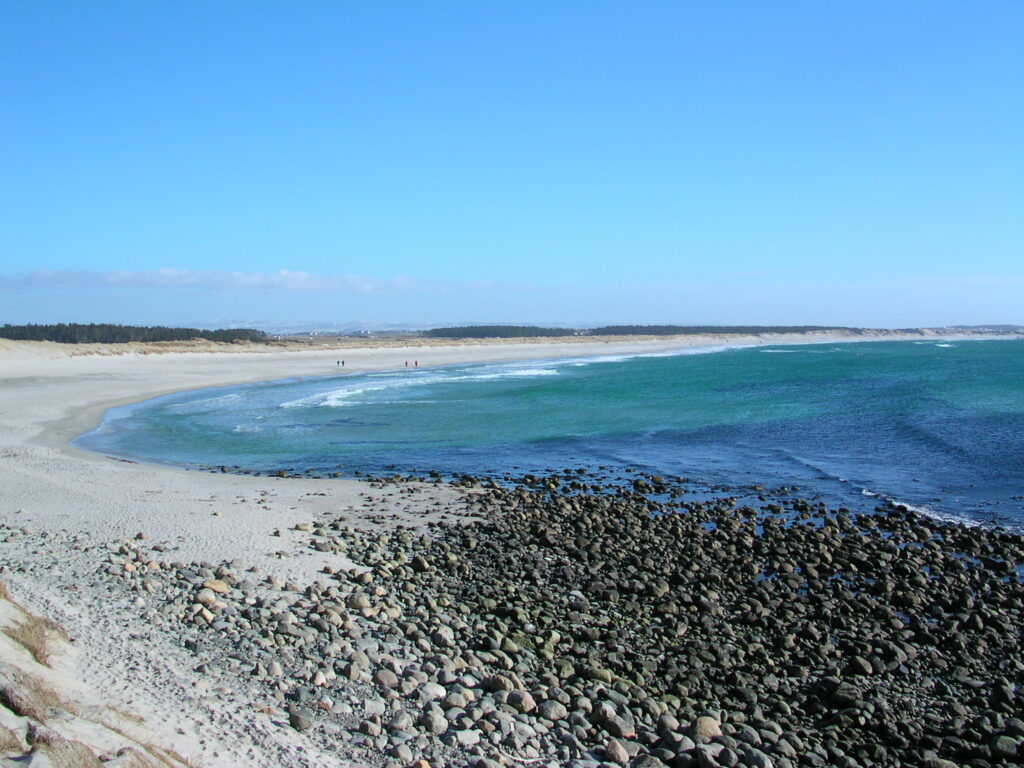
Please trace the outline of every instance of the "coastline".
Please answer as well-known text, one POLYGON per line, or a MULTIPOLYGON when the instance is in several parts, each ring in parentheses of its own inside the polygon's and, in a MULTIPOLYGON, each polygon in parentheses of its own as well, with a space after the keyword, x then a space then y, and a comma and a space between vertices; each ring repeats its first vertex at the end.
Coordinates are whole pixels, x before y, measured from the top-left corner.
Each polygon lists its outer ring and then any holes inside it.
POLYGON ((99 371, 115 376, 136 374, 129 392, 76 405, 75 412, 47 423, 34 439, 38 444, 62 449, 88 459, 97 455, 68 444, 73 438, 97 426, 107 410, 182 391, 233 386, 299 377, 332 376, 340 372, 329 365, 345 351, 346 372, 367 372, 403 368, 407 358, 419 359, 424 367, 478 363, 555 359, 564 357, 612 354, 633 355, 717 346, 736 347, 894 341, 994 340, 1023 339, 1022 334, 968 333, 943 333, 941 329, 923 329, 919 332, 873 331, 865 335, 842 332, 746 335, 707 334, 671 337, 587 337, 492 340, 422 340, 418 345, 379 345, 373 341, 323 345, 311 348, 306 344, 257 350, 250 345, 200 344, 185 352, 170 345, 150 344, 151 350, 139 352, 140 344, 89 345, 58 345, 48 342, 12 342, 0 338, 0 382, 61 376, 94 376, 99 371), (147 361, 192 361, 205 370, 185 372, 189 380, 171 385, 150 383, 145 377, 165 376, 170 372, 147 361), (300 364, 285 369, 284 362, 300 364), (80 351, 65 349, 74 346, 84 348, 80 351))
MULTIPOLYGON (((156 518, 169 535, 180 508, 195 513, 198 508, 193 497, 255 494, 275 479, 191 472, 177 466, 108 457, 72 446, 68 441, 96 426, 108 409, 182 391, 338 373, 338 349, 248 353, 195 352, 140 355, 49 357, 39 355, 34 343, 18 343, 0 351, 0 481, 7 487, 3 515, 31 506, 49 528, 56 516, 103 529, 109 537, 133 535, 129 521, 156 518), (116 500, 117 515, 96 512, 108 496, 116 500), (154 485, 153 493, 129 492, 154 485)), ((809 334, 723 337, 718 335, 632 341, 443 344, 428 348, 372 347, 345 350, 346 373, 404 368, 406 360, 418 360, 422 367, 611 354, 641 354, 724 345, 741 346, 919 340, 920 334, 883 333, 867 338, 850 338, 845 334, 809 334)), ((290 505, 281 504, 289 525, 299 521, 302 510, 314 515, 328 503, 316 500, 331 497, 350 507, 367 488, 362 480, 333 478, 329 479, 288 479, 290 505), (307 494, 324 492, 324 483, 329 497, 312 497, 307 494)), ((198 539, 207 538, 226 548, 225 554, 251 555, 254 543, 241 547, 223 537, 211 537, 208 524, 190 542, 197 553, 207 556, 218 554, 214 546, 196 546, 198 539)), ((963 334, 956 336, 934 334, 931 340, 1006 338, 996 335, 963 334)))
MULTIPOLYGON (((164 352, 160 354, 53 355, 53 345, 4 342, 0 357, 0 520, 4 554, 0 579, 23 607, 61 623, 73 639, 75 675, 114 706, 129 706, 154 729, 153 741, 205 766, 308 765, 311 753, 317 766, 346 764, 322 745, 314 745, 291 728, 279 709, 253 704, 254 693, 230 679, 212 687, 207 675, 196 671, 195 657, 172 635, 153 631, 133 595, 110 595, 110 586, 96 576, 104 554, 143 537, 162 548, 162 558, 181 562, 242 562, 285 583, 312 583, 328 567, 339 567, 338 555, 312 552, 299 528, 343 511, 354 529, 385 529, 399 524, 416 528, 459 517, 460 497, 451 489, 431 487, 411 498, 394 499, 390 490, 353 479, 277 479, 189 472, 176 467, 128 462, 77 449, 67 441, 98 423, 107 409, 174 392, 300 376, 337 375, 337 349, 263 352, 164 352), (237 692, 228 702, 210 696, 214 687, 237 692)), ((426 349, 406 347, 345 349, 346 371, 398 369, 415 353, 422 366, 579 355, 581 345, 524 344, 466 345, 445 344, 426 349)), ((656 351, 681 346, 672 340, 644 343, 600 343, 590 346, 594 354, 656 351)))
MULTIPOLYGON (((2 579, 24 606, 61 622, 76 640, 78 674, 114 704, 128 702, 175 751, 209 765, 335 765, 344 762, 319 742, 312 742, 289 725, 278 701, 261 708, 252 701, 262 694, 229 677, 212 679, 173 635, 155 630, 144 614, 158 604, 141 589, 115 594, 102 574, 119 569, 139 546, 160 547, 156 556, 169 562, 223 564, 236 561, 282 583, 312 584, 323 578, 324 570, 353 565, 342 552, 310 548, 309 530, 342 514, 346 531, 394 531, 396 526, 422 531, 431 524, 469 519, 475 512, 472 493, 447 486, 410 484, 398 492, 393 486, 348 479, 288 479, 190 472, 174 467, 117 460, 70 447, 67 441, 98 423, 107 409, 179 391, 301 376, 336 375, 339 349, 262 352, 165 352, 161 354, 47 356, 9 346, 0 354, 0 483, 6 489, 0 502, 0 520, 6 530, 2 579), (218 686, 233 693, 212 696, 218 686)), ((868 338, 818 335, 794 337, 692 337, 638 341, 441 345, 426 347, 345 348, 346 371, 402 369, 406 359, 418 359, 421 366, 552 358, 590 354, 634 354, 727 344, 736 346, 920 339, 920 335, 890 335, 868 338)), ((996 338, 965 333, 951 338, 996 338)))

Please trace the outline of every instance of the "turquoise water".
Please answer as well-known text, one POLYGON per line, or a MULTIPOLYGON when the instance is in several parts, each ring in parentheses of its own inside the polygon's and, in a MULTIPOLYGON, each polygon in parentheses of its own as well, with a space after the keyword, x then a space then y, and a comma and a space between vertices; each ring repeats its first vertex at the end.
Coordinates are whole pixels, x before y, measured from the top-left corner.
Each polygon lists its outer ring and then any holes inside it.
POLYGON ((1024 340, 884 342, 690 350, 670 354, 579 358, 342 375, 182 393, 111 411, 99 427, 76 440, 83 447, 118 456, 204 467, 230 466, 256 471, 376 472, 515 473, 582 467, 630 468, 733 486, 796 484, 827 501, 862 508, 875 504, 879 495, 946 515, 1018 523, 1024 522, 1024 340))

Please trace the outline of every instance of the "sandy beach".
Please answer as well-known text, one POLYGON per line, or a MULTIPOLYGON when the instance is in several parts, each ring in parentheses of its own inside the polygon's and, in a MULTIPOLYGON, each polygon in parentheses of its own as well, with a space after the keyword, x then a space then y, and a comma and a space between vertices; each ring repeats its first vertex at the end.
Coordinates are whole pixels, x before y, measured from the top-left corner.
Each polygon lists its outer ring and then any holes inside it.
POLYGON ((147 619, 148 595, 114 590, 100 574, 123 567, 124 541, 156 546, 168 562, 223 564, 236 562, 281 582, 314 583, 325 569, 346 565, 337 553, 311 550, 307 531, 319 521, 342 513, 351 529, 386 529, 397 524, 416 526, 455 518, 467 511, 466 497, 450 487, 412 486, 401 490, 354 480, 282 479, 201 473, 111 459, 77 450, 67 441, 96 424, 108 408, 175 391, 293 377, 335 375, 343 357, 346 371, 401 369, 409 359, 422 366, 602 354, 632 354, 701 345, 777 343, 840 340, 844 338, 824 335, 813 337, 697 337, 634 341, 492 344, 452 344, 411 347, 191 352, 126 350, 116 355, 81 355, 47 344, 0 342, 0 511, 3 581, 18 603, 63 625, 72 639, 73 657, 64 673, 110 704, 144 718, 154 740, 202 766, 346 765, 346 750, 326 747, 327 739, 312 740, 290 726, 280 704, 238 677, 219 676, 197 661, 196 654, 147 619))
MULTIPOLYGON (((165 347, 88 350, 66 345, 0 341, 0 524, 20 534, 4 545, 4 581, 20 603, 63 624, 74 639, 76 676, 112 703, 142 715, 177 752, 207 765, 308 765, 308 741, 269 716, 255 712, 246 696, 211 695, 190 654, 149 629, 129 596, 113 596, 93 579, 97 550, 143 534, 148 541, 165 543, 169 559, 217 563, 238 560, 285 580, 313 581, 327 559, 312 553, 294 527, 344 509, 354 526, 371 525, 370 518, 420 525, 441 519, 457 502, 449 491, 434 488, 410 501, 356 480, 288 480, 202 473, 115 460, 75 449, 67 442, 96 424, 108 408, 176 391, 292 377, 338 374, 337 361, 344 357, 347 371, 401 369, 409 359, 423 366, 592 354, 624 354, 721 343, 716 337, 633 341, 445 344, 419 347, 356 347, 254 351, 174 351, 165 347)), ((320 755, 315 765, 335 765, 336 755, 320 755)))

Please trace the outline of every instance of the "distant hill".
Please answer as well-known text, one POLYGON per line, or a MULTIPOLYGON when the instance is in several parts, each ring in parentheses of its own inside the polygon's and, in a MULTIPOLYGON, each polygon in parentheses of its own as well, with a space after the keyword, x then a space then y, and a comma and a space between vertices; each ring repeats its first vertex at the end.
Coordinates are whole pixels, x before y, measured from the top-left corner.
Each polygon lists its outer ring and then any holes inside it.
POLYGON ((862 329, 828 326, 710 326, 654 325, 617 325, 603 326, 590 329, 579 329, 508 325, 482 325, 433 328, 420 333, 429 338, 490 338, 545 337, 580 335, 605 336, 664 336, 710 334, 732 334, 743 335, 769 333, 807 333, 817 331, 833 331, 840 330, 852 333, 861 333, 862 329))
POLYGON ((817 331, 833 331, 840 330, 857 333, 860 329, 830 326, 716 326, 712 325, 700 326, 665 325, 611 325, 594 328, 589 330, 590 335, 651 335, 655 336, 713 334, 751 334, 774 333, 784 334, 793 333, 807 333, 817 331))
POLYGON ((579 335, 608 336, 659 336, 717 334, 806 333, 816 331, 830 331, 841 330, 859 334, 860 329, 830 326, 710 326, 654 325, 612 325, 586 329, 579 329, 514 325, 479 325, 434 328, 422 331, 420 335, 429 338, 492 338, 547 337, 579 335))
POLYGON ((573 329, 529 326, 499 325, 484 326, 443 327, 424 330, 421 335, 428 338, 448 338, 452 339, 469 338, 511 338, 534 337, 549 337, 575 335, 573 329))
POLYGON ((218 342, 231 342, 240 341, 263 342, 269 338, 263 331, 252 329, 226 329, 210 330, 156 326, 132 326, 105 324, 62 324, 48 325, 14 325, 6 324, 0 327, 0 337, 20 341, 49 341, 63 343, 116 343, 139 342, 184 341, 198 338, 218 342))
POLYGON ((989 325, 963 325, 951 326, 951 328, 959 330, 976 331, 989 331, 1007 333, 1014 333, 1024 331, 1024 326, 1007 324, 993 324, 989 325))

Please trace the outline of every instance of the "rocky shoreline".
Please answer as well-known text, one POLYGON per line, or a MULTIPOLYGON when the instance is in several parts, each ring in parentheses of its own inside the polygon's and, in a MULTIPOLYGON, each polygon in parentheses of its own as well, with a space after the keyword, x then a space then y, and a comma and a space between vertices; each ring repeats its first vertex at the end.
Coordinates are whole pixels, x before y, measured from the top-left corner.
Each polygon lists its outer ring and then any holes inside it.
MULTIPOLYGON (((358 530, 341 515, 301 525, 312 549, 338 557, 315 584, 288 583, 250 571, 245 563, 172 563, 142 540, 122 543, 102 564, 100 574, 146 596, 147 620, 176 634, 182 644, 250 682, 312 740, 344 745, 366 764, 492 767, 497 764, 676 766, 990 766, 1019 764, 1024 757, 1024 662, 1018 649, 1024 626, 1024 536, 1015 532, 939 522, 890 505, 868 516, 829 510, 786 489, 763 493, 760 506, 738 506, 735 496, 690 502, 685 483, 653 477, 613 486, 574 471, 505 486, 468 479, 459 482, 464 508, 461 521, 418 530, 397 526, 358 530)), ((412 492, 411 486, 391 480, 394 493, 412 492)))

